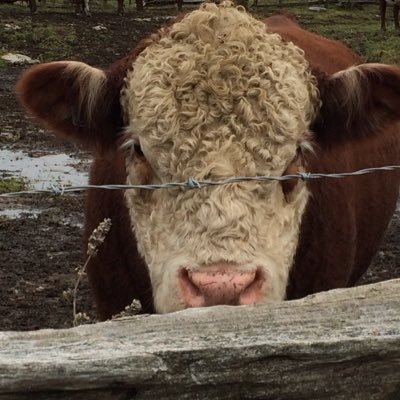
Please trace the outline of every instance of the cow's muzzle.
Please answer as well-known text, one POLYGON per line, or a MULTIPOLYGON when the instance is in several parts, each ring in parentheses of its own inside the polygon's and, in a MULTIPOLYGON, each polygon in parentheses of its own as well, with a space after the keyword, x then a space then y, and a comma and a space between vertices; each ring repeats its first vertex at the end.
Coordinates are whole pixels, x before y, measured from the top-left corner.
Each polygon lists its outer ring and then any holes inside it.
POLYGON ((241 305, 256 304, 262 301, 262 290, 265 280, 265 276, 260 268, 249 271, 241 271, 236 264, 226 263, 208 265, 191 272, 188 268, 182 268, 179 273, 178 277, 178 281, 182 296, 186 307, 200 307, 216 305, 241 305))

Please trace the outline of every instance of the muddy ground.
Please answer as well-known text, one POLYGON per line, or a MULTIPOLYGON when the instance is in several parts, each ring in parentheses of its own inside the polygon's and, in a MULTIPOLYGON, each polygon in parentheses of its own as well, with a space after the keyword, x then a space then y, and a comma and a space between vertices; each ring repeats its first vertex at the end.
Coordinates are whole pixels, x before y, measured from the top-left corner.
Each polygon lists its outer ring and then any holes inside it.
MULTIPOLYGON (((27 195, 9 198, 0 198, 0 209, 26 209, 25 213, 16 218, 0 217, 0 330, 30 330, 42 328, 59 328, 72 326, 72 308, 70 299, 66 298, 62 293, 73 287, 76 279, 76 269, 84 262, 82 241, 83 207, 83 194, 58 196, 52 195, 27 195), (42 210, 37 215, 33 210, 42 210)), ((72 14, 50 12, 32 17, 32 24, 45 24, 49 22, 73 26, 82 39, 77 41, 75 52, 68 58, 77 59, 101 66, 106 66, 129 49, 137 41, 165 22, 176 11, 172 9, 146 15, 143 21, 133 14, 122 17, 111 14, 94 14, 90 20, 79 18, 72 14), (106 45, 102 42, 101 35, 91 27, 100 25, 106 27, 108 35, 112 35, 113 40, 108 40, 106 45)), ((0 67, 0 145, 2 149, 21 150, 29 151, 32 157, 61 152, 83 159, 90 156, 77 148, 46 135, 27 118, 18 106, 14 93, 14 85, 23 67, 0 67)), ((384 242, 371 267, 360 284, 369 283, 400 277, 400 211, 394 217, 384 242)), ((94 318, 95 314, 87 283, 83 282, 80 287, 77 307, 94 318)), ((34 58, 43 55, 43 43, 21 42, 19 51, 34 58)), ((26 12, 3 15, 18 24, 20 19, 27 20, 26 12)))

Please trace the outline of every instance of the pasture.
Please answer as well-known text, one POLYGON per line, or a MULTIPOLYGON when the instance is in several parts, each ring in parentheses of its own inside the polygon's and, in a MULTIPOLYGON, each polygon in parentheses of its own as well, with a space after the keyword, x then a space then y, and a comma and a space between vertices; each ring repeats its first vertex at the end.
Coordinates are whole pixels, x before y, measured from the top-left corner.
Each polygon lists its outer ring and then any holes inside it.
MULTIPOLYGON (((71 299, 64 294, 72 288, 76 279, 76 270, 83 263, 82 250, 83 194, 63 195, 24 195, 13 197, 0 197, 0 291, 3 295, 0 304, 0 330, 32 330, 42 328, 63 328, 72 326, 72 312, 71 299)), ((42 62, 63 59, 78 60, 106 68, 112 61, 122 56, 142 38, 173 19, 177 12, 175 7, 146 8, 142 13, 137 13, 133 6, 128 6, 125 16, 116 15, 116 4, 109 2, 106 7, 93 2, 91 18, 78 17, 73 13, 73 9, 49 4, 40 8, 38 14, 31 16, 26 5, 0 5, 0 56, 9 52, 27 55, 42 62)), ((23 67, 10 65, 0 60, 0 192, 7 192, 32 187, 36 182, 26 173, 40 164, 41 158, 62 153, 69 157, 63 166, 58 165, 53 168, 60 174, 52 178, 56 182, 80 174, 84 177, 88 167, 87 159, 91 156, 79 149, 46 135, 23 114, 15 99, 14 85, 23 67), (9 165, 25 157, 30 161, 24 166, 10 170, 9 165), (65 166, 72 168, 65 172, 65 166)), ((328 10, 310 11, 307 5, 286 8, 294 13, 302 25, 314 31, 345 42, 370 62, 400 63, 400 46, 399 33, 394 31, 391 10, 387 14, 387 32, 380 32, 379 11, 378 4, 368 4, 360 8, 342 8, 330 3, 328 10)), ((376 282, 400 277, 400 252, 399 248, 400 208, 394 219, 373 265, 359 284, 376 282)), ((94 318, 94 311, 87 284, 82 283, 79 290, 78 308, 94 318)), ((261 18, 283 7, 276 5, 255 8, 253 12, 261 18)))

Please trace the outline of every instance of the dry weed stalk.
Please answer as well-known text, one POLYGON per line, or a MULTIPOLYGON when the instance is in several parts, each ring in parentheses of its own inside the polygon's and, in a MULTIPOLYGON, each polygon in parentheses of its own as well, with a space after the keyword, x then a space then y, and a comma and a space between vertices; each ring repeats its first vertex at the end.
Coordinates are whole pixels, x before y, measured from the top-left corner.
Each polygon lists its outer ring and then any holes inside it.
POLYGON ((73 325, 76 326, 82 323, 89 321, 91 319, 84 313, 76 313, 77 293, 78 289, 81 279, 86 276, 86 268, 92 257, 96 256, 99 248, 104 241, 111 227, 111 219, 105 218, 92 233, 88 240, 87 253, 88 256, 82 268, 79 269, 77 273, 77 278, 72 295, 73 301, 73 325))

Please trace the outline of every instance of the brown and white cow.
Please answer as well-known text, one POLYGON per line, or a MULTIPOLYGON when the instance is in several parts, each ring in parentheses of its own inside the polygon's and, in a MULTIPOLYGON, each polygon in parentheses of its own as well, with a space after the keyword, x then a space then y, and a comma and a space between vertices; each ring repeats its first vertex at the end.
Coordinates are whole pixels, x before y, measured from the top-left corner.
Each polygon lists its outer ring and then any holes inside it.
MULTIPOLYGON (((263 22, 257 21, 242 8, 223 1, 220 5, 208 3, 140 43, 133 52, 104 71, 79 62, 54 62, 33 67, 23 74, 17 86, 19 98, 26 108, 58 135, 91 148, 95 155, 90 180, 92 184, 147 184, 185 181, 188 177, 214 180, 236 176, 281 175, 302 170, 325 173, 354 171, 363 168, 398 164, 400 157, 400 68, 381 64, 362 64, 360 58, 344 45, 306 31, 290 18, 282 15, 274 16, 263 22)), ((178 189, 109 191, 97 189, 88 192, 86 211, 86 238, 105 216, 112 219, 113 226, 97 257, 91 261, 88 270, 100 317, 104 319, 121 310, 134 298, 140 299, 146 312, 168 312, 190 307, 224 304, 256 304, 301 297, 314 292, 353 285, 366 269, 377 250, 394 209, 398 195, 400 176, 398 172, 381 172, 362 176, 338 179, 245 182, 195 189, 178 189)))

